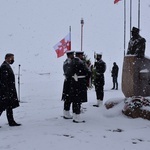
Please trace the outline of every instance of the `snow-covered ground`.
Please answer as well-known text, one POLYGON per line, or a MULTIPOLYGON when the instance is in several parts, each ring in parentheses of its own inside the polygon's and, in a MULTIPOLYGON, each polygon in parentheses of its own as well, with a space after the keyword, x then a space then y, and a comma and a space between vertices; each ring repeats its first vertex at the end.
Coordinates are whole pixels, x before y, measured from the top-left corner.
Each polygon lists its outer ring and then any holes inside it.
MULTIPOLYGON (((108 110, 103 106, 96 108, 91 105, 96 103, 95 93, 94 89, 88 90, 88 102, 83 105, 83 112, 81 115, 86 121, 85 123, 77 124, 72 122, 72 120, 67 120, 63 119, 62 115, 63 109, 63 103, 64 102, 60 101, 62 89, 63 79, 62 75, 60 75, 53 73, 49 75, 29 74, 30 78, 29 80, 22 81, 21 90, 22 96, 21 100, 20 107, 14 110, 14 115, 17 122, 22 123, 22 126, 18 127, 8 127, 5 113, 5 111, 0 119, 0 124, 3 128, 0 128, 0 149, 2 150, 6 149, 11 150, 46 150, 50 149, 54 150, 65 149, 79 150, 84 149, 88 150, 102 148, 100 149, 107 150, 113 149, 120 150, 139 150, 143 149, 148 150, 150 145, 149 134, 150 124, 148 120, 138 119, 132 119, 125 116, 121 113, 123 107, 122 103, 118 105, 112 109, 108 110)), ((105 86, 105 100, 113 99, 118 100, 124 99, 124 97, 119 86, 119 90, 110 90, 111 86, 111 81, 110 84, 105 86)), ((27 74, 22 72, 22 80, 27 74)))
MULTIPOLYGON (((16 87, 18 88, 17 82, 18 66, 21 63, 21 102, 19 108, 14 109, 14 116, 16 121, 23 124, 19 127, 8 127, 5 111, 0 118, 0 150, 55 150, 66 149, 79 150, 84 149, 89 150, 93 149, 114 150, 149 150, 150 142, 149 136, 150 124, 149 120, 139 119, 132 119, 125 116, 121 113, 124 104, 122 103, 107 111, 104 106, 97 108, 91 106, 96 103, 96 95, 94 89, 88 90, 88 102, 83 105, 83 113, 80 115, 87 121, 82 124, 73 123, 72 120, 66 120, 62 118, 63 104, 61 100, 61 96, 64 77, 63 78, 62 65, 66 56, 57 59, 53 46, 67 34, 71 24, 72 29, 72 50, 80 50, 80 19, 83 17, 85 21, 84 30, 84 40, 83 49, 90 59, 94 62, 93 57, 95 51, 103 51, 103 59, 107 65, 107 69, 105 75, 106 80, 104 102, 110 99, 119 100, 123 100, 124 96, 121 90, 122 62, 123 62, 123 0, 114 6, 113 0, 102 1, 96 0, 78 0, 74 1, 66 0, 57 0, 53 1, 45 0, 43 2, 39 0, 0 0, 0 63, 3 62, 5 53, 11 52, 15 54, 15 62, 12 67, 16 75, 16 87), (115 60, 119 66, 119 90, 112 90, 111 71, 112 65, 115 60)), ((150 4, 149 0, 145 0, 141 2, 141 35, 146 38, 147 42, 146 55, 150 57, 150 39, 149 35, 150 31, 149 25, 150 19, 150 4)), ((137 26, 136 14, 135 12, 138 1, 134 0, 133 19, 133 25, 137 26)), ((129 25, 128 31, 127 42, 129 39, 129 25)), ((129 24, 129 15, 127 23, 129 24)))

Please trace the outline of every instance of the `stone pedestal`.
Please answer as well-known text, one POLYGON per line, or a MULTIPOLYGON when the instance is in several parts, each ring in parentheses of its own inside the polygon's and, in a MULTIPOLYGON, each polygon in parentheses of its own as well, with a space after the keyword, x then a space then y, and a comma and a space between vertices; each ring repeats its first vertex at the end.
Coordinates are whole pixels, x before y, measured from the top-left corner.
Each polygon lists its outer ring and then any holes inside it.
POLYGON ((135 56, 128 56, 130 55, 126 56, 125 55, 124 59, 122 75, 122 92, 124 93, 125 97, 140 96, 150 96, 150 59, 146 58, 138 58, 135 56))

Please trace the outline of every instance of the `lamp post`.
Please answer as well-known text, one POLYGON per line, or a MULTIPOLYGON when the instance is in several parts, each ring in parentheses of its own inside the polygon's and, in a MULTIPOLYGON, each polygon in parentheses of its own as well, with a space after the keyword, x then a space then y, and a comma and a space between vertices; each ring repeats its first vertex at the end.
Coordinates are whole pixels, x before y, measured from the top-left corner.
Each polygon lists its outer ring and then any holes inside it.
POLYGON ((140 30, 140 0, 138 0, 138 27, 140 30))
POLYGON ((18 99, 20 103, 20 69, 21 65, 19 63, 18 70, 18 99))
POLYGON ((81 20, 81 50, 82 52, 83 44, 83 29, 84 21, 82 17, 81 20))

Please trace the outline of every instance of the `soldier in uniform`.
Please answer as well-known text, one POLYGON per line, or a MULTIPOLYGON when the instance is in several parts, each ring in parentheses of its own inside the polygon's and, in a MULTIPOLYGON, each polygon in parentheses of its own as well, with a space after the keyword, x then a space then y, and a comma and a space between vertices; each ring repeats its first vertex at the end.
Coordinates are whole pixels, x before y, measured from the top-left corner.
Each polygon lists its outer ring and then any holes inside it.
POLYGON ((77 123, 86 122, 80 118, 81 108, 81 104, 85 102, 87 102, 87 78, 89 78, 91 73, 86 65, 83 60, 84 54, 84 52, 80 51, 81 52, 76 52, 76 57, 72 60, 71 65, 72 76, 73 80, 71 80, 71 86, 70 93, 73 104, 73 122, 77 123))
POLYGON ((103 100, 104 96, 104 86, 105 82, 104 77, 104 73, 106 70, 106 64, 102 59, 102 53, 100 53, 96 55, 96 61, 94 65, 95 71, 95 77, 94 82, 96 94, 97 100, 97 104, 93 105, 95 107, 99 107, 101 104, 103 100))
POLYGON ((12 69, 10 65, 13 64, 14 60, 14 54, 9 53, 5 55, 5 60, 0 67, 0 117, 4 110, 6 110, 7 118, 9 126, 20 126, 21 124, 15 122, 13 115, 13 109, 17 107, 19 107, 19 102, 17 97, 17 93, 15 85, 15 76, 12 69))
POLYGON ((65 78, 64 83, 63 89, 62 100, 64 101, 64 105, 63 116, 65 119, 72 119, 72 115, 70 113, 70 109, 72 101, 71 102, 70 95, 70 87, 71 89, 70 84, 72 79, 73 80, 72 76, 71 75, 71 62, 74 57, 74 51, 67 51, 66 54, 67 55, 67 59, 64 61, 63 68, 65 78))
POLYGON ((133 27, 131 32, 132 34, 132 36, 129 42, 128 46, 127 55, 131 55, 129 54, 134 55, 135 55, 139 58, 143 58, 145 55, 145 45, 146 41, 145 38, 141 37, 139 34, 139 29, 135 27, 133 27))

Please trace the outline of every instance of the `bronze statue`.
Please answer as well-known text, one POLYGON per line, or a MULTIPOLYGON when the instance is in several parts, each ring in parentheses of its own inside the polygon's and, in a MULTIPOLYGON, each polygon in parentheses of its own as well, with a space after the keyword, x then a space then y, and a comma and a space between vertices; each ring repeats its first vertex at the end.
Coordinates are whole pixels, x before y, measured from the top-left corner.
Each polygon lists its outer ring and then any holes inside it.
POLYGON ((132 34, 132 36, 129 42, 128 46, 127 55, 134 55, 138 57, 139 58, 143 58, 145 55, 145 45, 146 41, 145 38, 141 37, 139 34, 139 29, 135 27, 133 27, 131 32, 132 34))

